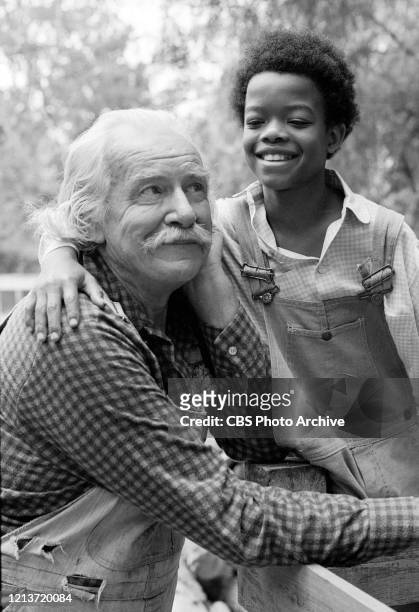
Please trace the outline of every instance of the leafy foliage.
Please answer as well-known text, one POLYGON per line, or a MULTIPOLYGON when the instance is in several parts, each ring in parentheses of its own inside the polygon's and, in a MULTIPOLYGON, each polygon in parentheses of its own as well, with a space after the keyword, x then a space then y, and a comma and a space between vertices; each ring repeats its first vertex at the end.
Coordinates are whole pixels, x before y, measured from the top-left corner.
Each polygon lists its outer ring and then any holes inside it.
POLYGON ((51 0, 37 3, 30 0, 5 0, 0 7, 0 64, 9 83, 0 84, 0 143, 2 158, 0 213, 0 267, 5 271, 28 269, 34 264, 36 257, 36 243, 23 224, 25 202, 52 199, 56 193, 60 175, 62 153, 69 141, 89 125, 103 109, 129 107, 149 104, 148 86, 141 61, 129 66, 124 54, 132 35, 131 28, 119 20, 110 2, 51 0))
MULTIPOLYGON (((408 0, 272 0, 160 0, 159 36, 152 54, 145 59, 140 52, 132 53, 140 34, 119 17, 116 0, 4 0, 0 7, 0 143, 2 172, 0 178, 0 268, 7 271, 28 269, 35 265, 35 240, 23 226, 24 202, 54 198, 59 182, 62 156, 69 141, 105 109, 145 105, 174 109, 185 118, 212 171, 214 191, 221 196, 237 192, 252 179, 241 151, 240 130, 233 117, 228 101, 231 73, 242 46, 262 27, 307 27, 327 35, 344 50, 357 76, 357 87, 361 111, 361 122, 331 163, 354 189, 373 199, 403 212, 411 225, 419 232, 419 82, 417 75, 419 52, 419 3, 408 0)), ((148 2, 139 0, 146 20, 148 2)))

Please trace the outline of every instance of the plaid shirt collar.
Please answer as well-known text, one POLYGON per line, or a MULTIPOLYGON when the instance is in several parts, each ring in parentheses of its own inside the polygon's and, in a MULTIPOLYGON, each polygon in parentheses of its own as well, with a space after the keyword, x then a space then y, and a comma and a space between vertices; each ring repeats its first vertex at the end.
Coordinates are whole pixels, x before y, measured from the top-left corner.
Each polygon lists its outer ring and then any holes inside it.
MULTIPOLYGON (((148 317, 141 303, 137 301, 118 279, 109 267, 102 256, 98 251, 83 254, 83 266, 93 275, 114 304, 116 313, 128 319, 135 327, 139 333, 146 332, 147 334, 159 337, 163 341, 171 341, 167 334, 160 329, 155 327, 151 320, 148 317)), ((173 309, 170 305, 175 301, 179 301, 182 297, 177 290, 170 299, 168 305, 167 328, 168 332, 172 337, 172 332, 176 330, 176 326, 173 326, 173 309)))

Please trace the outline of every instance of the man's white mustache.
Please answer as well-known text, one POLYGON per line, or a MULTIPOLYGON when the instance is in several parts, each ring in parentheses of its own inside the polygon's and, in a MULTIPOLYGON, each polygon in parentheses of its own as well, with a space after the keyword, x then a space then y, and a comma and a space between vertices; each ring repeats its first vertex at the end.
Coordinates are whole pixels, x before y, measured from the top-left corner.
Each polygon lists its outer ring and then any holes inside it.
POLYGON ((163 245, 178 242, 193 242, 205 249, 211 245, 211 232, 206 229, 201 224, 195 224, 192 228, 168 227, 149 237, 143 242, 142 247, 149 255, 159 247, 163 245))

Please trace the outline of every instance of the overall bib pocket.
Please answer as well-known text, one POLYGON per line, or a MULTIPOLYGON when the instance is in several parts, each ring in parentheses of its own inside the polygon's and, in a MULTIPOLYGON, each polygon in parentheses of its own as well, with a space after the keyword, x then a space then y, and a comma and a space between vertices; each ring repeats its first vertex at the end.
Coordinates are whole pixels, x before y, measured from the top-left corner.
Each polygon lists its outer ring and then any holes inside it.
POLYGON ((287 336, 286 359, 294 375, 304 377, 323 377, 326 371, 329 378, 342 377, 375 377, 379 375, 375 366, 368 343, 363 318, 359 318, 355 321, 334 327, 321 329, 310 329, 304 328, 290 321, 287 322, 287 336), (355 355, 353 349, 354 345, 363 348, 355 355))

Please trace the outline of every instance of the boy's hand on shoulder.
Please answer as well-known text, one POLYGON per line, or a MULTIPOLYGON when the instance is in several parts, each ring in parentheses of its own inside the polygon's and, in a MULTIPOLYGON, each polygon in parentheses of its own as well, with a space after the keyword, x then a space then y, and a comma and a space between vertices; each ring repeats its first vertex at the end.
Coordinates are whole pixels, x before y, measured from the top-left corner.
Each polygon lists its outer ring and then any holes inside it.
POLYGON ((61 336, 61 314, 63 303, 66 309, 66 314, 70 327, 75 328, 79 325, 80 312, 78 292, 84 292, 92 302, 100 308, 104 308, 109 299, 93 276, 78 263, 74 249, 66 247, 61 247, 52 251, 45 256, 41 265, 41 272, 34 286, 26 299, 25 312, 25 321, 30 330, 35 333, 38 341, 43 343, 48 337, 51 342, 57 342, 61 336))

